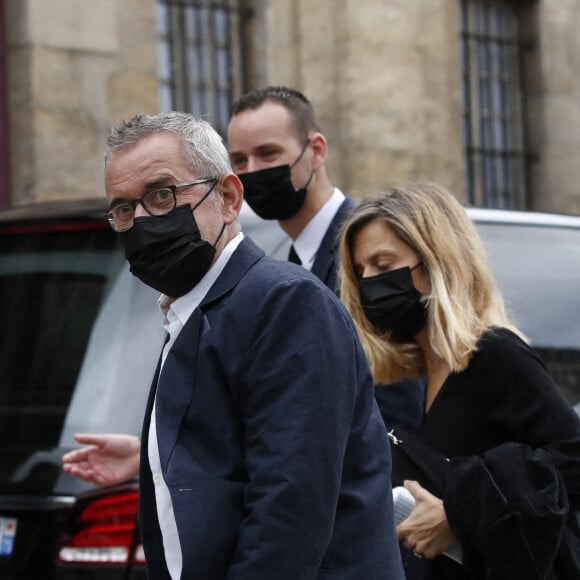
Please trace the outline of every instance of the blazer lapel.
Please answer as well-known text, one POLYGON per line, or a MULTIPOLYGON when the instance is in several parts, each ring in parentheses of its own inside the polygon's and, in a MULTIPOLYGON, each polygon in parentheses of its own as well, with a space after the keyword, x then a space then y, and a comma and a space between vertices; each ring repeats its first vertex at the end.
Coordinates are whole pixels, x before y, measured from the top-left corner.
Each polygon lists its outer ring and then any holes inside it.
POLYGON ((225 267, 223 271, 202 301, 200 308, 204 311, 211 306, 211 304, 220 299, 232 290, 239 281, 255 263, 265 255, 263 251, 248 237, 244 238, 225 267))
POLYGON ((204 326, 208 324, 204 314, 212 305, 230 291, 245 274, 264 254, 249 238, 244 238, 220 275, 203 300, 199 308, 194 311, 184 326, 168 354, 158 380, 155 406, 157 435, 162 469, 166 471, 168 461, 177 440, 183 419, 188 410, 193 398, 196 386, 195 382, 197 363, 204 326))
POLYGON ((155 404, 157 437, 158 441, 161 465, 164 472, 178 436, 180 426, 190 404, 195 386, 195 373, 199 348, 199 339, 202 317, 201 311, 197 308, 187 321, 173 345, 169 351, 159 377, 155 404))
POLYGON ((342 225, 348 216, 349 212, 356 205, 348 196, 340 206, 329 227, 317 251, 315 260, 311 272, 327 285, 336 279, 336 264, 339 240, 342 225))

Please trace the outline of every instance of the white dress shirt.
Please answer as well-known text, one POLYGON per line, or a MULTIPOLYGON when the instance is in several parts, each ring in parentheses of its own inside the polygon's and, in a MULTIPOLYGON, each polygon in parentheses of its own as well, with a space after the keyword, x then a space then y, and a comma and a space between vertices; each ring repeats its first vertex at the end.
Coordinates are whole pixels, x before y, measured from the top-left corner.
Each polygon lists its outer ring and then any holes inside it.
POLYGON ((316 258, 316 254, 329 227, 339 208, 345 200, 345 195, 338 188, 334 188, 332 195, 293 242, 294 248, 302 263, 303 267, 310 271, 316 258))
MULTIPOLYGON (((161 468, 156 426, 155 402, 154 401, 148 437, 148 457, 154 485, 157 511, 162 537, 166 562, 169 573, 172 580, 180 580, 182 568, 182 553, 170 493, 163 476, 161 468)), ((227 244, 216 261, 196 286, 188 293, 172 302, 167 296, 161 295, 158 302, 160 309, 164 315, 163 325, 169 335, 169 340, 163 348, 161 370, 168 353, 188 319, 198 306, 219 276, 244 236, 241 232, 227 244)))

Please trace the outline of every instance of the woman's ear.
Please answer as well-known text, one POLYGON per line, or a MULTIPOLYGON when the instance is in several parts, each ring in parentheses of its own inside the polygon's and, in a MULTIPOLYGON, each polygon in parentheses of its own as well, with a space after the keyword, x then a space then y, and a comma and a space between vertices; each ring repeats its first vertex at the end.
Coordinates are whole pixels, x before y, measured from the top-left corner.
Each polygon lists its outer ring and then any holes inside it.
POLYGON ((237 175, 233 173, 229 173, 221 178, 221 187, 223 203, 222 204, 222 214, 224 219, 224 223, 228 225, 236 221, 238 215, 241 210, 243 201, 243 186, 237 175))

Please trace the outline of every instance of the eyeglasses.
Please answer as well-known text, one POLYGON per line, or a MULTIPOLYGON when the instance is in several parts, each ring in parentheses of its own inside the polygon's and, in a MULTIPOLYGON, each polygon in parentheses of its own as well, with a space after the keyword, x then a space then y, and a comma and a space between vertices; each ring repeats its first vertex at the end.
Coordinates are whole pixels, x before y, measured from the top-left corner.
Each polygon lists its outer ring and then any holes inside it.
POLYGON ((154 217, 163 217, 173 211, 177 205, 176 194, 176 190, 182 188, 200 184, 219 181, 219 177, 209 177, 183 183, 165 186, 161 188, 147 192, 143 197, 128 201, 121 201, 112 206, 105 215, 112 229, 118 232, 127 231, 133 227, 136 207, 139 202, 149 214, 154 217))

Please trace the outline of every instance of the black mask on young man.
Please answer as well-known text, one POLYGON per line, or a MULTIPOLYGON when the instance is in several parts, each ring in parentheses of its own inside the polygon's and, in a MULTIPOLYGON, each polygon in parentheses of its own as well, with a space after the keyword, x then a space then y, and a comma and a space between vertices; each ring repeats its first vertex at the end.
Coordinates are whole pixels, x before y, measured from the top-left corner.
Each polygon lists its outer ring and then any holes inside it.
POLYGON ((125 247, 125 254, 130 266, 131 272, 146 284, 168 296, 178 298, 188 293, 202 278, 211 266, 216 251, 215 246, 225 228, 225 223, 213 246, 202 238, 194 216, 192 206, 184 205, 178 207, 164 217, 135 217, 134 226, 122 234, 125 247))
POLYGON ((263 219, 272 220, 285 220, 294 217, 302 207, 306 197, 308 187, 314 174, 313 170, 306 184, 302 188, 295 190, 291 180, 291 168, 300 160, 308 145, 308 141, 299 156, 292 165, 282 165, 238 175, 244 187, 244 197, 255 213, 263 219))
POLYGON ((395 338, 402 340, 411 340, 424 326, 427 315, 427 310, 421 299, 421 294, 414 286, 410 271, 421 264, 417 264, 414 268, 404 267, 374 276, 359 279, 359 288, 361 305, 367 318, 376 329, 382 332, 390 331, 395 338))

